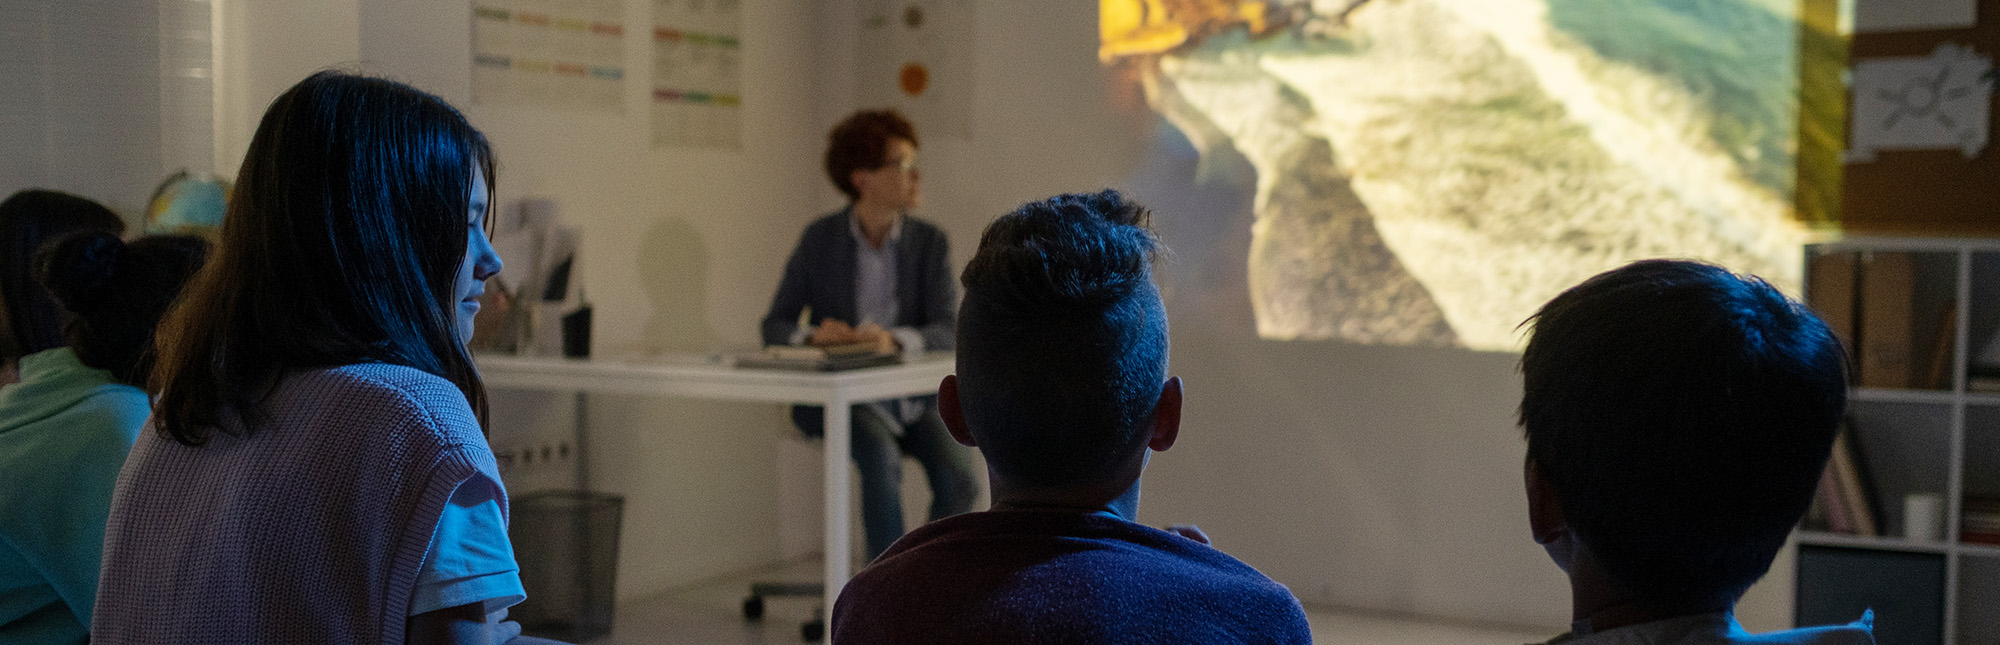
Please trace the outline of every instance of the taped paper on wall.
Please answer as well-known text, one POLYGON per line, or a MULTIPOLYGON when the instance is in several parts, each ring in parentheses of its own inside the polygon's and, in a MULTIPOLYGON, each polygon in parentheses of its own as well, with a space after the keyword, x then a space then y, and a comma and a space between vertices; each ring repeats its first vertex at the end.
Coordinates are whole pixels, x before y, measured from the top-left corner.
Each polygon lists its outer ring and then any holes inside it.
POLYGON ((571 111, 623 113, 625 64, 623 37, 625 29, 623 3, 619 0, 586 0, 557 4, 539 0, 477 0, 473 10, 473 101, 478 104, 531 106, 571 111))
POLYGON ((741 0, 653 0, 653 44, 654 68, 651 98, 653 131, 652 143, 655 148, 681 146, 741 148, 741 0))
POLYGON ((1958 149, 1967 158, 1977 157, 1988 144, 1993 61, 1963 45, 1942 44, 1928 57, 1871 58, 1857 61, 1853 70, 1853 101, 1850 148, 1845 157, 1848 163, 1872 162, 1880 150, 1958 149))
POLYGON ((920 135, 971 136, 974 23, 973 3, 968 0, 863 0, 860 7, 859 56, 856 67, 856 97, 860 106, 871 109, 894 108, 913 120, 920 135))

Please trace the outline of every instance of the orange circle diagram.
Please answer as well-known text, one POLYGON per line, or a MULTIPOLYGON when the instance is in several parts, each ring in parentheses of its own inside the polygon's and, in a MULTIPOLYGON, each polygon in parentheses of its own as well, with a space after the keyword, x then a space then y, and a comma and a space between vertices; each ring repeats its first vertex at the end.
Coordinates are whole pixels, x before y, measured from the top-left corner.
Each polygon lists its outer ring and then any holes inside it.
POLYGON ((929 80, 929 73, 926 67, 918 63, 908 63, 900 71, 898 80, 901 90, 907 95, 913 97, 921 95, 927 88, 929 80))

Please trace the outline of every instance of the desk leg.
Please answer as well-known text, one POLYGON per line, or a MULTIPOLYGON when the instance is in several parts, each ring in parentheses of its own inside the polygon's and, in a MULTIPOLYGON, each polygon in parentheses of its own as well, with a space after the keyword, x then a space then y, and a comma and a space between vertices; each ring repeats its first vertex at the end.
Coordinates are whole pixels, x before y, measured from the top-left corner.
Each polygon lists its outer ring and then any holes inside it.
POLYGON ((576 390, 573 396, 573 462, 575 466, 575 483, 577 490, 588 493, 592 490, 588 457, 588 393, 582 390, 576 390))
POLYGON ((824 438, 825 538, 824 575, 825 595, 824 600, 831 644, 831 616, 835 601, 850 576, 850 504, 848 464, 851 440, 851 403, 845 396, 837 395, 826 400, 824 438))

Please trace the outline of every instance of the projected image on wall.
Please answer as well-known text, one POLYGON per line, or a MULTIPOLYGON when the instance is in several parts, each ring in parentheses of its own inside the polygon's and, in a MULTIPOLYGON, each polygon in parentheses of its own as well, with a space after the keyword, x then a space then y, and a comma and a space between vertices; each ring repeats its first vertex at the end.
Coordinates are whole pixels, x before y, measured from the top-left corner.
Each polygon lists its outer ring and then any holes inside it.
POLYGON ((1327 339, 1376 344, 1515 349, 1520 322, 1560 290, 1604 269, 1645 257, 1697 257, 1760 275, 1795 293, 1803 228, 1792 215, 1798 122, 1798 10, 1786 0, 1101 0, 1101 57, 1201 160, 1196 183, 1229 173, 1232 162, 1253 176, 1248 236, 1214 236, 1244 246, 1244 283, 1258 336, 1269 339, 1327 339))

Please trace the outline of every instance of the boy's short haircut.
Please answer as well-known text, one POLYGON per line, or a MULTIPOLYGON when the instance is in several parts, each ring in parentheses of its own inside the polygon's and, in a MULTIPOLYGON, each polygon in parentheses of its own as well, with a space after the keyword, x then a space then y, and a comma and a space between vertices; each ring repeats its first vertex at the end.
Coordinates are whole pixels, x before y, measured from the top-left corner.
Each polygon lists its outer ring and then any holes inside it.
POLYGON ((824 168, 835 187, 851 200, 859 199, 859 193, 850 176, 853 171, 877 169, 886 164, 889 145, 894 139, 904 139, 916 147, 918 139, 913 125, 899 113, 893 110, 858 111, 841 121, 830 131, 824 161, 824 168))
POLYGON ((1149 227, 1149 211, 1109 189, 1095 194, 1068 194, 1024 205, 990 224, 961 279, 966 294, 961 307, 957 337, 959 393, 966 422, 992 468, 1028 486, 1063 486, 1097 481, 1144 440, 1165 379, 1168 345, 1166 314, 1150 271, 1159 245, 1149 227))
POLYGON ((1845 407, 1844 352, 1829 328, 1809 311, 1762 280, 1698 262, 1649 259, 1598 275, 1554 298, 1529 320, 1533 332, 1521 362, 1525 391, 1519 414, 1531 459, 1554 490, 1569 528, 1616 582, 1632 592, 1655 602, 1733 602, 1764 573, 1812 498, 1845 407))

